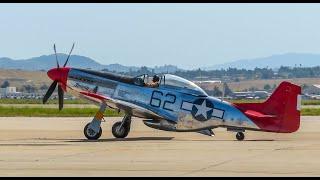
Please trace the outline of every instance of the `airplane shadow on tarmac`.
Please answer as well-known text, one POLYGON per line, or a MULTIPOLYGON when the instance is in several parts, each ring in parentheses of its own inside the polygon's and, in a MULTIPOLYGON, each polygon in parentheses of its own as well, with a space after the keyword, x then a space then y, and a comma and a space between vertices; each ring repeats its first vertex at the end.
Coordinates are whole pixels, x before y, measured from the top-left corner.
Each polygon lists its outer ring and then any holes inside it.
POLYGON ((92 140, 84 139, 72 140, 64 141, 67 142, 109 142, 126 141, 151 141, 149 140, 154 141, 159 141, 157 140, 162 141, 171 140, 175 137, 134 137, 130 138, 110 138, 106 139, 92 140))
MULTIPOLYGON (((49 139, 45 138, 45 140, 50 140, 66 142, 109 142, 128 141, 164 141, 171 140, 175 137, 133 137, 131 138, 123 138, 125 139, 117 138, 101 139, 97 140, 79 139, 49 139)), ((10 144, 6 143, 2 144, 0 142, 0 146, 60 146, 67 145, 69 144, 65 144, 57 143, 59 144, 41 143, 20 143, 10 144)), ((177 139, 173 141, 197 141, 202 142, 206 141, 210 142, 219 141, 238 141, 236 140, 192 140, 184 139, 186 140, 181 139, 177 139)), ((276 140, 268 139, 258 139, 254 140, 242 140, 245 141, 274 141, 276 140)))
MULTIPOLYGON (((130 138, 112 138, 95 140, 81 139, 76 139, 72 140, 70 139, 63 142, 110 142, 127 141, 165 141, 172 140, 175 138, 173 137, 134 137, 130 138)), ((173 141, 197 141, 201 142, 206 141, 210 142, 219 141, 239 141, 237 140, 198 140, 180 139, 176 139, 173 141)), ((251 140, 242 140, 245 141, 276 141, 272 139, 253 139, 251 140)))

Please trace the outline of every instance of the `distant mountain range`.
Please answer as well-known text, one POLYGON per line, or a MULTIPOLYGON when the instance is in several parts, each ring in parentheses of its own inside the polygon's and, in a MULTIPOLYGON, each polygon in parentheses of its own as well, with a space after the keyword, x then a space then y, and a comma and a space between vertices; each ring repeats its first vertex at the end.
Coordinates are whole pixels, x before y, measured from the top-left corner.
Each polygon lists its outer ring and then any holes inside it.
MULTIPOLYGON (((48 70, 56 66, 56 62, 55 55, 53 54, 51 55, 45 55, 38 57, 20 60, 14 60, 9 58, 3 57, 5 58, 0 58, 0 69, 17 69, 34 71, 39 70, 48 70)), ((88 57, 77 55, 71 55, 70 60, 69 58, 68 66, 78 68, 101 70, 106 69, 110 71, 121 72, 137 71, 141 67, 131 66, 124 66, 119 64, 115 64, 103 65, 88 57)), ((170 73, 179 70, 176 66, 170 65, 163 66, 156 66, 153 68, 147 67, 150 71, 154 70, 155 73, 169 72, 170 73)), ((67 57, 67 54, 58 54, 59 64, 63 65, 67 57)))
POLYGON ((281 66, 299 67, 300 65, 303 67, 307 67, 320 66, 320 54, 302 53, 285 53, 287 54, 274 55, 266 57, 251 59, 245 59, 237 60, 232 62, 205 67, 203 69, 208 70, 221 69, 234 68, 243 69, 241 68, 247 69, 262 68, 268 67, 269 68, 276 69, 280 67, 281 66))
MULTIPOLYGON (((206 70, 222 69, 226 69, 230 67, 235 68, 253 69, 257 67, 262 68, 268 67, 269 68, 276 69, 282 66, 289 66, 293 67, 296 66, 309 67, 316 66, 320 66, 320 54, 300 53, 285 53, 287 54, 274 55, 266 57, 251 59, 242 59, 227 63, 200 68, 206 70)), ((48 70, 56 66, 55 55, 53 54, 51 55, 45 55, 38 57, 20 60, 15 60, 5 57, 0 59, 0 69, 16 69, 36 71, 37 70, 48 70)), ((81 68, 100 70, 106 69, 110 71, 118 72, 122 72, 137 71, 142 67, 132 66, 127 66, 116 64, 103 65, 88 57, 77 55, 72 55, 69 61, 68 66, 72 67, 81 68)), ((160 73, 167 72, 171 73, 184 69, 179 69, 177 66, 169 65, 162 66, 148 67, 148 70, 152 71, 152 70, 156 73, 160 73)), ((62 65, 67 57, 67 54, 58 54, 59 64, 62 65)))

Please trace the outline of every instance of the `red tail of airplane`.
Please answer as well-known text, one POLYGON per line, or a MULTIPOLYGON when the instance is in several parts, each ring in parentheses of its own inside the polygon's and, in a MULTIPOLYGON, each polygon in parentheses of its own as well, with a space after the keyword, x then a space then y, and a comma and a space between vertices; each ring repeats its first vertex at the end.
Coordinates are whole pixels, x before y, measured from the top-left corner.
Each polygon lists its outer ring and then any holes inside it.
POLYGON ((298 130, 300 125, 300 108, 301 100, 299 95, 301 94, 301 87, 293 84, 289 82, 282 82, 279 86, 274 92, 265 102, 261 103, 236 103, 235 106, 239 109, 259 127, 262 131, 266 131, 284 133, 289 133, 294 132, 298 130))

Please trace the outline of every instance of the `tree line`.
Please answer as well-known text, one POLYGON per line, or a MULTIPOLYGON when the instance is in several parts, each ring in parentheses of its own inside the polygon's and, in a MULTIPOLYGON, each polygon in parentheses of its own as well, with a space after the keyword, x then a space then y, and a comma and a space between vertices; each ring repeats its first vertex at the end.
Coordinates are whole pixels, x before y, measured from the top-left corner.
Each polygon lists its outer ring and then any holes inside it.
MULTIPOLYGON (((292 67, 282 66, 277 69, 272 69, 267 67, 265 68, 256 68, 252 70, 244 69, 232 68, 216 70, 204 70, 200 69, 192 70, 181 70, 171 73, 182 77, 191 80, 204 80, 213 79, 228 80, 237 82, 243 80, 266 79, 271 79, 294 78, 305 78, 320 77, 320 66, 312 67, 292 67)), ((143 74, 147 74, 151 75, 155 74, 153 70, 149 70, 147 67, 143 66, 139 70, 122 73, 123 74, 131 76, 135 76, 143 74)), ((107 69, 103 71, 108 71, 107 69)))

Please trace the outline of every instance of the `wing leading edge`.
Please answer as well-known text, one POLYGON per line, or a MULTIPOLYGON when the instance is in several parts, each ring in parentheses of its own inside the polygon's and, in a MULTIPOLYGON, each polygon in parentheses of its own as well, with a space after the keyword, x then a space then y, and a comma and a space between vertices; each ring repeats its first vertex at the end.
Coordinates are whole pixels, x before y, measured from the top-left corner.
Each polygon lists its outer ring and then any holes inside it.
POLYGON ((134 114, 141 117, 146 117, 156 119, 163 119, 163 117, 162 117, 150 110, 132 103, 116 99, 102 95, 88 92, 86 92, 83 91, 79 93, 85 96, 99 100, 102 102, 106 103, 109 106, 113 108, 119 109, 124 111, 127 113, 134 114))

